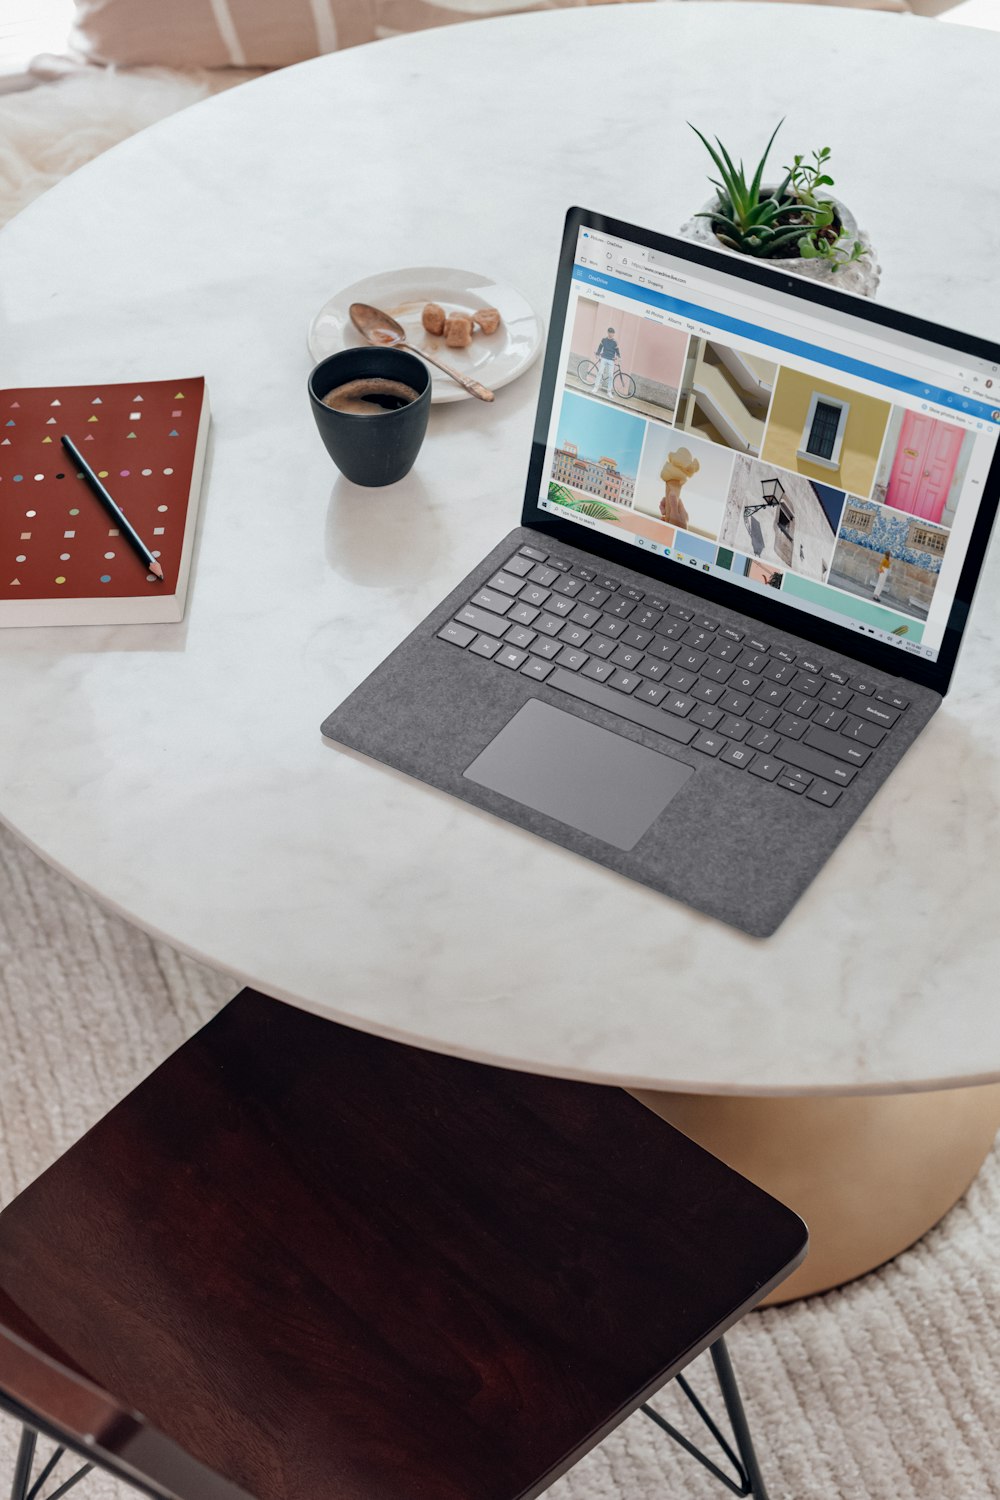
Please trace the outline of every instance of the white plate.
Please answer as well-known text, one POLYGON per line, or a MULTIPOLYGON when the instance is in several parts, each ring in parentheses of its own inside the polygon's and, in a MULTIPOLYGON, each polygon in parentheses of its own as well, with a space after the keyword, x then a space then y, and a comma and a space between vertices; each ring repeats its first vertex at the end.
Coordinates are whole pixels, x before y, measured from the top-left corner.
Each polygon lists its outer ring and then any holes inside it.
MULTIPOLYGON (((366 343, 349 319, 349 304, 363 301, 391 314, 406 329, 407 341, 418 351, 424 348, 495 390, 511 382, 531 365, 543 344, 543 323, 519 290, 486 276, 448 267, 404 268, 368 277, 339 291, 316 313, 308 332, 309 351, 316 362, 337 351, 366 343), (500 328, 490 336, 478 331, 467 349, 447 349, 443 336, 432 336, 422 326, 421 315, 427 302, 436 302, 447 312, 472 313, 483 307, 495 307, 501 314, 500 328)), ((453 380, 431 366, 433 403, 474 399, 453 380)))

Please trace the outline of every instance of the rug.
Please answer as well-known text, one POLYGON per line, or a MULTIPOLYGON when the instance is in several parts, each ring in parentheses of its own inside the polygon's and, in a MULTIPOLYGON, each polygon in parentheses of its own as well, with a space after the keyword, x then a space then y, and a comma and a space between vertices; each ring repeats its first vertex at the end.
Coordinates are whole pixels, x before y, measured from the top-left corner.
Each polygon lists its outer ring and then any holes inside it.
MULTIPOLYGON (((994 1152, 967 1196, 923 1241, 883 1269, 837 1292, 750 1315, 728 1339, 773 1500, 990 1500, 1000 1493, 1000 1154, 994 1152)), ((0 828, 0 1203, 30 1181, 236 992, 233 980, 194 962, 112 916, 0 828)), ((634 1416, 549 1491, 552 1500, 720 1499, 726 1492, 640 1415, 634 1416)), ((94 1473, 80 1492, 82 1500, 125 1500, 126 1486, 94 1473)), ((14 1424, 0 1418, 0 1486, 13 1463, 17 1435, 14 1424)), ((670 1390, 655 1403, 695 1438, 696 1424, 670 1390)), ((710 1366, 704 1358, 692 1366, 691 1379, 706 1397, 712 1391, 710 1366)))

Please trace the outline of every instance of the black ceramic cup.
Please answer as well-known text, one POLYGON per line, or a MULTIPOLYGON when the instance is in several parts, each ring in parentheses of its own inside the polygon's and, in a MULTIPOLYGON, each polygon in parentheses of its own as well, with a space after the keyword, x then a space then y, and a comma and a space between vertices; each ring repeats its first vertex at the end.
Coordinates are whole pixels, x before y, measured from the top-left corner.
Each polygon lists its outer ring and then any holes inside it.
POLYGON ((327 357, 316 366, 309 377, 308 386, 311 407, 322 441, 335 464, 347 478, 359 485, 371 487, 387 485, 402 479, 412 468, 426 431, 431 399, 430 369, 416 356, 398 349, 363 346, 350 348, 327 357), (330 391, 352 380, 379 377, 402 382, 418 392, 417 398, 406 405, 369 416, 331 409, 322 400, 330 391))

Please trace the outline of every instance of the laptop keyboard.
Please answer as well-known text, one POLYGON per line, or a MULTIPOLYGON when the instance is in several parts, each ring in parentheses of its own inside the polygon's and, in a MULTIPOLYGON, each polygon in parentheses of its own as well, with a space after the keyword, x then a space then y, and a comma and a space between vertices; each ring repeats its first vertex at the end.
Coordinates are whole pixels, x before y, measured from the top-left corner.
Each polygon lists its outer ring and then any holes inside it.
POLYGON ((523 545, 437 634, 439 639, 582 700, 822 806, 833 806, 890 732, 909 701, 868 676, 825 667, 820 657, 774 644, 755 632, 720 623, 672 596, 648 592, 535 547, 523 545))

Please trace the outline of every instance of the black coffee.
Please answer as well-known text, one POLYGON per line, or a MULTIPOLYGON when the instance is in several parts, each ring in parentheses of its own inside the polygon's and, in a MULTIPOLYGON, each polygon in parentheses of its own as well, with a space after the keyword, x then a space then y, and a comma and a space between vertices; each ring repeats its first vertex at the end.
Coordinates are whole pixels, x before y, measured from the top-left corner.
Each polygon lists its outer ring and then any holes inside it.
POLYGON ((402 382, 382 377, 368 377, 352 380, 335 388, 322 398, 323 404, 334 410, 360 416, 369 416, 397 410, 416 400, 419 393, 412 387, 402 382))

